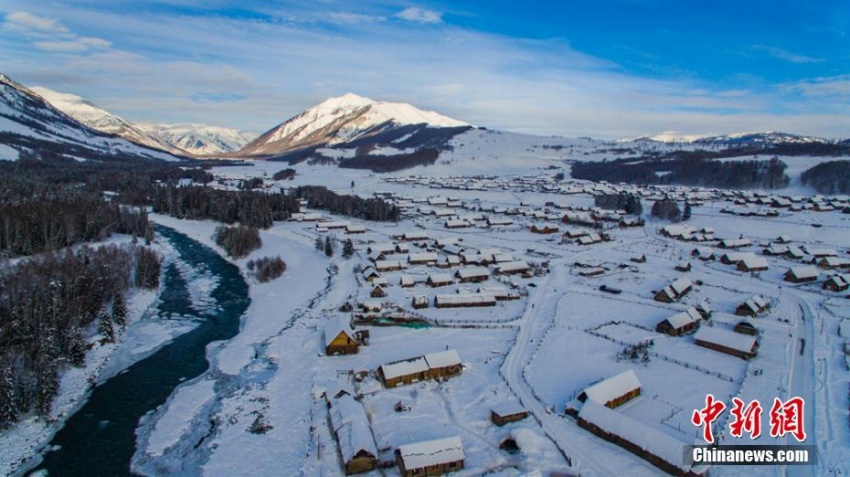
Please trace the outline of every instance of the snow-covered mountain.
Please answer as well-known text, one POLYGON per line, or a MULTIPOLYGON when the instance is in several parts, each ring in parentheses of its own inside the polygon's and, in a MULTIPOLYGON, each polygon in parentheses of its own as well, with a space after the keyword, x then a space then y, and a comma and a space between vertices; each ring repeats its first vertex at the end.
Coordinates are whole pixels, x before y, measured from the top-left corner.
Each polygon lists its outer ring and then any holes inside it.
POLYGON ((0 159, 18 159, 21 153, 45 153, 60 154, 79 160, 121 158, 139 158, 173 161, 180 160, 171 154, 131 142, 123 138, 99 131, 73 118, 51 104, 41 96, 0 73, 0 159))
POLYGON ((764 145, 789 144, 828 143, 826 139, 780 132, 766 131, 768 132, 760 132, 740 133, 700 138, 692 142, 697 144, 710 145, 714 144, 719 145, 764 145))
POLYGON ((825 143, 829 141, 820 137, 805 136, 780 132, 768 131, 764 132, 749 132, 710 136, 681 134, 674 132, 666 132, 655 135, 626 140, 626 142, 637 141, 648 141, 666 143, 681 143, 705 146, 713 145, 718 146, 772 145, 781 144, 802 144, 825 143))
POLYGON ((42 87, 34 87, 30 89, 46 100, 56 108, 80 122, 96 130, 109 134, 117 135, 137 144, 165 151, 174 154, 185 154, 185 151, 175 147, 155 135, 151 135, 136 125, 76 95, 58 92, 42 87))
POLYGON ((376 146, 382 144, 407 142, 402 148, 419 146, 411 140, 416 136, 425 141, 429 130, 450 129, 466 129, 472 126, 464 122, 447 117, 431 111, 423 111, 409 104, 377 101, 350 93, 342 96, 331 98, 309 109, 268 131, 239 151, 239 156, 280 156, 293 151, 322 146, 339 146, 355 144, 376 146))
POLYGON ((229 128, 196 124, 137 124, 138 128, 172 146, 192 154, 201 156, 223 154, 236 152, 258 136, 256 134, 229 128))

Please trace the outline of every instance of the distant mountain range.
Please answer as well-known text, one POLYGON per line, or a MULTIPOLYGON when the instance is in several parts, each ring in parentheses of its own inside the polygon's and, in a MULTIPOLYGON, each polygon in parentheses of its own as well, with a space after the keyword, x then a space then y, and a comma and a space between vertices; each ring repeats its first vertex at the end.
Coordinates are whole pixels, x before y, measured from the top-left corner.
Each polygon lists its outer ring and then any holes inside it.
MULTIPOLYGON (((182 159, 157 147, 129 141, 116 135, 97 130, 71 117, 52 105, 41 96, 0 73, 0 159, 17 160, 23 155, 50 155, 83 161, 88 160, 131 159, 149 159, 170 161, 182 159)), ((110 127, 118 129, 126 127, 119 122, 113 122, 110 127)), ((93 113, 94 106, 86 107, 87 113, 93 113)), ((125 132, 129 134, 135 132, 128 127, 125 132)))
POLYGON ((57 92, 43 87, 34 87, 30 90, 35 92, 58 109, 82 123, 99 131, 120 136, 137 144, 162 150, 173 154, 198 156, 231 153, 241 148, 257 135, 224 127, 188 124, 135 124, 99 107, 81 97, 71 94, 57 92))
POLYGON ((780 132, 766 131, 768 132, 752 132, 710 136, 690 135, 681 135, 674 133, 663 133, 652 136, 647 136, 635 139, 636 142, 646 141, 666 143, 675 143, 692 144, 704 146, 725 146, 730 147, 756 145, 799 144, 824 144, 830 141, 819 137, 805 136, 780 132))
POLYGON ((252 140, 256 138, 257 134, 229 128, 197 124, 137 124, 139 128, 151 135, 164 141, 180 150, 199 156, 224 155, 238 151, 252 140))
MULTIPOLYGON (((80 97, 43 88, 29 89, 0 74, 0 159, 13 159, 24 153, 39 150, 81 159, 119 155, 166 160, 200 157, 287 161, 292 164, 305 162, 384 172, 401 170, 422 165, 455 164, 459 161, 471 162, 486 155, 500 161, 513 161, 519 157, 576 158, 604 158, 611 142, 582 139, 547 138, 503 133, 474 127, 465 122, 404 103, 378 101, 351 93, 328 99, 281 123, 259 136, 233 129, 195 124, 134 124, 80 97)), ((616 142, 625 145, 656 143, 667 151, 702 149, 717 151, 767 147, 780 153, 825 156, 844 155, 849 139, 836 144, 821 138, 778 132, 755 132, 713 136, 682 135, 667 133, 616 142)), ((632 153, 637 154, 642 148, 637 146, 632 153)))

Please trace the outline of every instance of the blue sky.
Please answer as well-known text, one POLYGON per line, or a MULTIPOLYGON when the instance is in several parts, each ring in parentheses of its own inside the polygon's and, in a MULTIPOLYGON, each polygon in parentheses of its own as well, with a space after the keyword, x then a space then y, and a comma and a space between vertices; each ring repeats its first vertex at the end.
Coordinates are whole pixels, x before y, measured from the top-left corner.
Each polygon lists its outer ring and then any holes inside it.
POLYGON ((197 122, 261 132, 328 97, 351 92, 381 100, 404 101, 481 126, 534 134, 618 138, 674 131, 684 134, 716 134, 745 131, 776 130, 838 138, 850 137, 850 6, 846 0, 802 1, 711 1, 611 0, 520 3, 496 0, 411 2, 391 0, 347 2, 333 0, 250 2, 220 0, 134 1, 36 1, 0 0, 0 71, 23 83, 78 94, 134 122, 197 122))

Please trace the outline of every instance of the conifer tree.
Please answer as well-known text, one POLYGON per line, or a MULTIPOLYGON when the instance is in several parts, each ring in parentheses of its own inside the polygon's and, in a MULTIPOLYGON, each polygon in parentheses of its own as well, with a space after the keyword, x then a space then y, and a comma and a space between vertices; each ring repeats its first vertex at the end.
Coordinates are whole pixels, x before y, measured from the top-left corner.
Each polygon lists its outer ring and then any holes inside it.
POLYGON ((126 320, 127 310, 123 292, 117 290, 113 299, 112 308, 112 320, 122 331, 126 324, 126 320))
POLYGON ((328 236, 325 241, 324 246, 324 252, 327 257, 332 257, 334 254, 334 250, 333 243, 330 237, 328 236))
POLYGON ((115 337, 115 333, 112 322, 109 316, 105 311, 106 310, 101 310, 98 316, 98 333, 103 335, 102 342, 107 343, 114 342, 115 337))
POLYGON ((344 242, 342 254, 343 258, 348 259, 352 257, 354 253, 354 247, 353 243, 351 239, 348 239, 344 242))

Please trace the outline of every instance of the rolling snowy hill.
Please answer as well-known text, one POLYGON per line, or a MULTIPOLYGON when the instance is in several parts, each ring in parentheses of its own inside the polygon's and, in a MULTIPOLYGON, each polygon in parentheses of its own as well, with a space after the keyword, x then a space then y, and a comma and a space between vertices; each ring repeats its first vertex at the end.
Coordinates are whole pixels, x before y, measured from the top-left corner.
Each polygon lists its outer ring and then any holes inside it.
POLYGON ((100 160, 132 158, 174 161, 181 159, 169 153, 136 144, 120 137, 95 130, 64 113, 33 91, 0 74, 0 155, 0 159, 15 160, 19 158, 21 153, 39 155, 52 154, 80 160, 100 160))

